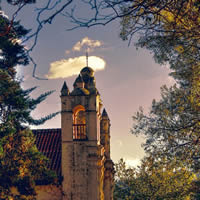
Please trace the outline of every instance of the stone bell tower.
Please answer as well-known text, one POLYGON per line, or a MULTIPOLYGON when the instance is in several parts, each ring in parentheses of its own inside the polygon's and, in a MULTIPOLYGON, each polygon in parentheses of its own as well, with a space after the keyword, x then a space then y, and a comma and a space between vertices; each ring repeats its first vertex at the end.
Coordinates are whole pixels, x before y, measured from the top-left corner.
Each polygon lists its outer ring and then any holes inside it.
POLYGON ((62 184, 63 196, 63 200, 113 200, 113 178, 114 172, 113 163, 110 157, 110 121, 105 109, 101 114, 102 103, 98 89, 97 91, 94 75, 94 71, 89 67, 84 67, 74 82, 74 88, 72 92, 70 92, 65 81, 61 91, 61 99, 62 109, 61 117, 62 139, 62 172, 63 180, 62 184))

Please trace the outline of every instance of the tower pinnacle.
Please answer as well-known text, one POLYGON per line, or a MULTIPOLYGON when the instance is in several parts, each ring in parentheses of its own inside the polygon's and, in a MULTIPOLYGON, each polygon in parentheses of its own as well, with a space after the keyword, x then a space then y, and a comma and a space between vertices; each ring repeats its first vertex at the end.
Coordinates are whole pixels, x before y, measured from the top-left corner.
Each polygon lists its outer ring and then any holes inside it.
POLYGON ((104 108, 102 113, 102 117, 104 117, 108 119, 109 119, 108 115, 105 108, 104 108))
POLYGON ((61 90, 61 94, 62 96, 66 96, 69 95, 69 90, 65 81, 64 82, 63 86, 61 90))

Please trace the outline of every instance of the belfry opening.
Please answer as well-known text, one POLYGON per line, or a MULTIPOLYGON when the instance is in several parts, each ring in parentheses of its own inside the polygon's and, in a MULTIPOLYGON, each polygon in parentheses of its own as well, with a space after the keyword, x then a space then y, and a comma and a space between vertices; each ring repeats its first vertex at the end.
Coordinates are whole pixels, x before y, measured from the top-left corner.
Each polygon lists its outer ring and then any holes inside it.
POLYGON ((85 140, 87 139, 86 130, 86 117, 85 108, 81 105, 76 106, 73 110, 73 140, 85 140))

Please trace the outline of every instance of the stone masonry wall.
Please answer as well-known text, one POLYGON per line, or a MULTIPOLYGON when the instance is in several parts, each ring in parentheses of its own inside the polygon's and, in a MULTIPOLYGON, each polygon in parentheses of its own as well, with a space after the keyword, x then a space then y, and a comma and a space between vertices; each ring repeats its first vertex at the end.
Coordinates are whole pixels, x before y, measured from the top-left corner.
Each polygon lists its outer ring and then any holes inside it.
POLYGON ((47 185, 45 186, 36 186, 37 198, 37 200, 62 200, 62 194, 61 187, 59 187, 52 185, 47 185))

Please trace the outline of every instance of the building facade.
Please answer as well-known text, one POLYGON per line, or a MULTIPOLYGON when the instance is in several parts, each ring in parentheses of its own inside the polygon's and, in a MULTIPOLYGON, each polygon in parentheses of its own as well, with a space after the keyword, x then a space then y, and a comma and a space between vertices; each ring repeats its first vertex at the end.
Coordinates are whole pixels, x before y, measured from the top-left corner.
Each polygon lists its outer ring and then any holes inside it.
POLYGON ((105 109, 101 113, 102 106, 102 102, 95 83, 94 72, 90 67, 84 67, 81 71, 74 83, 73 91, 70 92, 67 86, 66 82, 64 82, 61 92, 61 130, 57 129, 48 129, 45 134, 45 130, 35 130, 36 142, 39 149, 44 152, 46 156, 50 158, 51 162, 51 168, 63 177, 62 185, 60 190, 62 194, 58 198, 65 200, 113 200, 113 194, 114 165, 110 157, 110 120, 105 109), (47 140, 45 137, 54 144, 50 145, 46 145, 46 149, 43 147, 46 142, 41 140, 47 140), (52 137, 57 138, 57 142, 50 138, 52 137))

